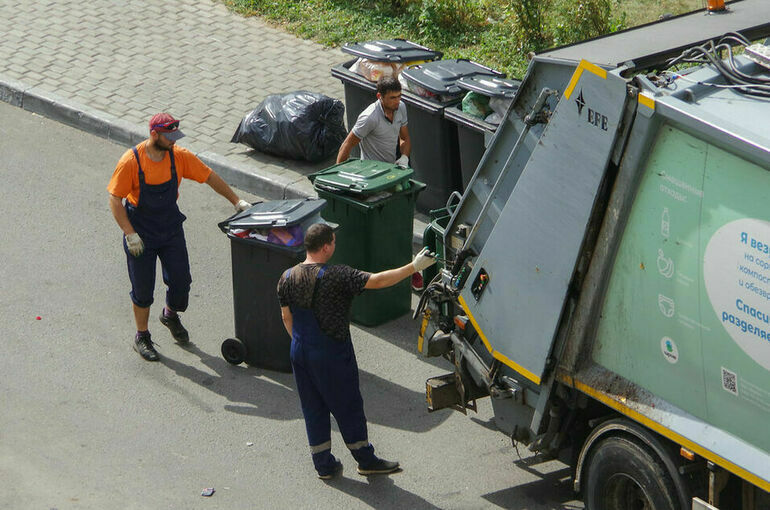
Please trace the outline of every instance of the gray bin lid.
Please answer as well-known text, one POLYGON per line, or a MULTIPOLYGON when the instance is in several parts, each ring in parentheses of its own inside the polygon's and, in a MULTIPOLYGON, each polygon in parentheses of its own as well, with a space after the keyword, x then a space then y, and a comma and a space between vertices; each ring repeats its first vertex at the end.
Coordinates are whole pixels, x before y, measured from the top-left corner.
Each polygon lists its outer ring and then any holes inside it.
POLYGON ((521 83, 520 81, 501 78, 494 76, 476 75, 463 77, 457 80, 457 85, 462 89, 472 91, 490 97, 496 97, 509 99, 514 97, 521 83))
POLYGON ((229 222, 229 229, 252 229, 278 227, 286 227, 299 224, 320 212, 326 206, 326 199, 290 199, 257 203, 245 211, 233 217, 229 222))
POLYGON ((442 52, 433 50, 410 41, 402 39, 391 39, 389 40, 377 40, 360 43, 348 43, 342 46, 342 51, 356 56, 361 57, 380 62, 406 62, 426 60, 434 60, 443 56, 442 52))
POLYGON ((404 78, 434 93, 444 95, 452 95, 461 93, 462 89, 457 86, 457 81, 462 77, 482 75, 491 76, 505 77, 505 74, 492 69, 467 59, 453 59, 436 61, 412 66, 401 72, 404 78))

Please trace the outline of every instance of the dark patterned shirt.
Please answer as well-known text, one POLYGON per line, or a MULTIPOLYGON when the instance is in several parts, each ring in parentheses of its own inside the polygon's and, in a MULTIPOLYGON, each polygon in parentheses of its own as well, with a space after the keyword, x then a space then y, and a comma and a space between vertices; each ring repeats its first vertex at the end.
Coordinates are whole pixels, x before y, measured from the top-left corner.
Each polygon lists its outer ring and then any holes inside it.
POLYGON ((349 328, 352 299, 363 291, 372 273, 360 271, 345 265, 329 265, 321 279, 317 281, 317 276, 322 264, 300 264, 292 268, 290 276, 287 281, 285 271, 279 280, 277 288, 279 303, 284 306, 312 309, 322 331, 329 336, 340 341, 350 340, 349 328), (313 292, 317 284, 315 304, 313 302, 313 292))

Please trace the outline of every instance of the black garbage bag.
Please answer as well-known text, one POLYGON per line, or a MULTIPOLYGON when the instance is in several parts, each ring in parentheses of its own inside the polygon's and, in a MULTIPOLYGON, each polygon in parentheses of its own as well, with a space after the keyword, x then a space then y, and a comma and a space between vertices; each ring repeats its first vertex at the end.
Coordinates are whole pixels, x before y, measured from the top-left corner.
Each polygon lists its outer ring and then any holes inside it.
POLYGON ((344 106, 341 101, 321 94, 305 91, 296 91, 285 95, 276 94, 268 96, 259 106, 243 118, 230 142, 243 143, 259 151, 292 159, 302 159, 314 162, 321 161, 336 153, 346 136, 346 132, 343 121, 344 106))

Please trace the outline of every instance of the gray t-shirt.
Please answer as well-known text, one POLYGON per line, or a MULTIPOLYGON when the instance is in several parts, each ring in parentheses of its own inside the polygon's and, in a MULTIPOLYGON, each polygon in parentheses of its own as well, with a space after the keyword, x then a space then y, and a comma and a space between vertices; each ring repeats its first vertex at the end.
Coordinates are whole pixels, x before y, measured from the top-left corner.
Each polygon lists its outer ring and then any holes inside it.
POLYGON ((396 150, 398 146, 400 128, 407 125, 407 115, 405 103, 401 102, 394 114, 392 123, 385 115, 379 99, 366 108, 359 116, 355 125, 352 130, 353 134, 360 139, 361 159, 368 160, 378 160, 393 164, 396 160, 396 150))

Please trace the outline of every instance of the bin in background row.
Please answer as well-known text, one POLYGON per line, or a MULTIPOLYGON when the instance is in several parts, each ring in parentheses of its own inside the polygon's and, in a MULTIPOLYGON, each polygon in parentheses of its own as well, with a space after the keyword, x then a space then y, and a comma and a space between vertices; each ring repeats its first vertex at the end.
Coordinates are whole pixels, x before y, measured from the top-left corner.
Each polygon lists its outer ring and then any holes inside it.
MULTIPOLYGON (((460 103, 445 109, 445 117, 456 126, 457 132, 462 189, 466 189, 489 143, 497 130, 499 124, 494 124, 473 116, 463 111, 460 103)), ((457 82, 458 87, 466 91, 474 92, 490 98, 505 100, 511 102, 518 90, 521 81, 489 76, 469 76, 460 78, 457 82)))
MULTIPOLYGON (((504 74, 465 59, 431 61, 405 69, 401 74, 404 80, 435 97, 423 97, 408 90, 402 91, 402 98, 407 108, 408 123, 412 147, 409 161, 415 172, 415 178, 425 183, 428 188, 417 197, 417 209, 424 212, 443 207, 453 191, 463 191, 463 176, 460 149, 456 124, 445 118, 445 110, 460 101, 463 90, 457 86, 458 80, 463 77, 482 76, 502 78, 504 74), (450 102, 440 102, 442 98, 450 98, 450 102)), ((332 67, 331 74, 342 81, 344 86, 348 125, 349 130, 354 125, 360 113, 376 99, 376 84, 349 70, 355 60, 332 67)), ((421 49, 420 59, 431 60, 429 52, 433 51, 407 41, 389 40, 346 45, 341 49, 350 54, 375 60, 405 62, 417 58, 413 45, 421 49)), ((475 166, 468 161, 464 166, 471 167, 475 170, 475 166)), ((477 150, 470 157, 481 157, 477 150)))

